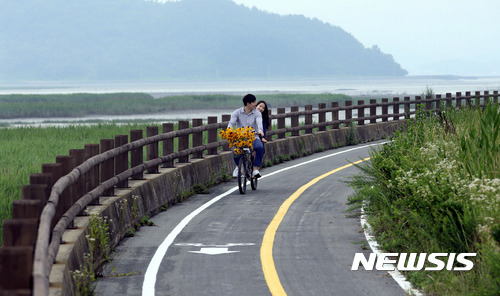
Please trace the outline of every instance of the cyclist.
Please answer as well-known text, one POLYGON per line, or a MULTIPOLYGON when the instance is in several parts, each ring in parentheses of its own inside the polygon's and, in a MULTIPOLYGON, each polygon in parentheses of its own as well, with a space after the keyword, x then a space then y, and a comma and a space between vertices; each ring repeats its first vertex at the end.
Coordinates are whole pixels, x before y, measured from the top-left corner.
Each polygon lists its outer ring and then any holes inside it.
MULTIPOLYGON (((261 166, 264 153, 264 146, 259 136, 264 136, 262 121, 262 113, 256 110, 256 97, 252 94, 247 94, 242 99, 244 107, 239 108, 232 113, 228 126, 232 128, 246 127, 247 126, 252 127, 256 131, 254 140, 252 145, 255 152, 255 157, 252 175, 252 177, 257 178, 261 177, 259 170, 261 166)), ((237 177, 238 171, 238 157, 233 157, 236 167, 233 173, 233 177, 237 177)))

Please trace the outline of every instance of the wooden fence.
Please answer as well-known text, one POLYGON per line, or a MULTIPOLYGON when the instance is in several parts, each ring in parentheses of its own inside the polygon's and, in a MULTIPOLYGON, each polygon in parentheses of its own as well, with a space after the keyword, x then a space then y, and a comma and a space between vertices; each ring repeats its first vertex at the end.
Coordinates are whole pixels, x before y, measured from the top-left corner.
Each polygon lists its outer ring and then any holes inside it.
MULTIPOLYGON (((113 139, 102 139, 99 144, 88 144, 82 149, 72 149, 66 156, 57 156, 55 164, 43 164, 41 173, 30 175, 30 184, 23 187, 22 199, 14 201, 12 219, 4 221, 4 231, 3 246, 0 250, 0 295, 48 295, 50 272, 61 242, 62 235, 68 227, 72 227, 75 217, 82 214, 87 205, 99 204, 100 196, 113 196, 115 188, 126 188, 129 180, 143 179, 143 173, 158 173, 159 166, 168 167, 175 167, 175 162, 186 163, 192 158, 201 158, 205 155, 216 155, 221 150, 229 150, 225 141, 218 141, 218 130, 226 128, 231 115, 222 115, 222 122, 218 122, 218 117, 208 117, 205 125, 202 119, 192 119, 191 126, 189 121, 178 121, 178 130, 174 130, 174 123, 164 123, 160 134, 158 125, 147 127, 145 138, 142 130, 131 130, 129 135, 118 135, 113 139), (174 152, 174 139, 179 144, 174 152), (144 148, 146 146, 146 159, 144 160, 144 148), (158 152, 162 142, 162 154, 158 152), (202 140, 205 132, 207 141, 202 140)), ((316 108, 310 105, 301 110, 297 107, 291 107, 288 113, 285 108, 277 108, 277 113, 270 116, 275 129, 268 131, 268 139, 274 140, 304 134, 347 126, 354 122, 360 125, 410 118, 416 111, 416 105, 423 104, 428 114, 443 107, 453 107, 482 106, 491 101, 498 104, 498 90, 491 93, 485 92, 464 93, 457 92, 454 96, 450 93, 424 98, 417 96, 412 99, 408 97, 377 100, 358 100, 354 106, 352 101, 346 101, 342 104, 333 101, 330 106, 322 103, 316 108), (358 115, 353 117, 353 109, 358 115)))

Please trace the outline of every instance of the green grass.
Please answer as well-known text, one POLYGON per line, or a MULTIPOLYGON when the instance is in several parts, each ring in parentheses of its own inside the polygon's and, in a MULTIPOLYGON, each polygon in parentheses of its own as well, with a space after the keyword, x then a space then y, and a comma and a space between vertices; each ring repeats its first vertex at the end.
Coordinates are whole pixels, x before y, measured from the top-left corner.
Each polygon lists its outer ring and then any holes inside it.
MULTIPOLYGON (((90 126, 77 126, 38 128, 33 127, 11 128, 0 128, 0 150, 2 154, 0 158, 0 226, 0 243, 3 236, 3 221, 12 217, 12 201, 22 198, 21 192, 22 186, 29 184, 29 175, 33 173, 40 173, 42 163, 55 163, 57 155, 68 155, 70 149, 83 149, 85 144, 99 143, 100 139, 114 139, 115 135, 125 134, 129 135, 131 130, 142 129, 144 138, 146 134, 146 127, 159 124, 151 123, 132 123, 128 124, 101 124, 90 126)), ((160 155, 162 150, 161 143, 159 147, 160 155)), ((161 125, 158 129, 161 133, 161 125)))
POLYGON ((420 271, 407 273, 408 279, 417 287, 432 295, 500 295, 500 124, 500 111, 498 107, 490 105, 483 112, 471 109, 447 110, 443 122, 436 116, 426 117, 425 112, 419 109, 415 119, 409 121, 406 131, 395 134, 392 141, 372 153, 371 162, 358 166, 363 172, 350 181, 356 193, 348 199, 352 210, 364 206, 369 221, 383 250, 398 253, 477 253, 472 271, 420 271))
MULTIPOLYGON (((82 94, 56 95, 0 95, 0 119, 23 118, 68 117, 78 117, 92 115, 114 115, 147 114, 161 113, 165 111, 202 109, 235 108, 242 106, 242 96, 221 94, 169 96, 156 99, 149 94, 141 93, 82 94)), ((335 101, 342 101, 352 99, 348 96, 335 94, 266 94, 256 96, 259 100, 263 99, 274 107, 302 106, 309 104, 316 106, 320 103, 329 103, 335 101)))

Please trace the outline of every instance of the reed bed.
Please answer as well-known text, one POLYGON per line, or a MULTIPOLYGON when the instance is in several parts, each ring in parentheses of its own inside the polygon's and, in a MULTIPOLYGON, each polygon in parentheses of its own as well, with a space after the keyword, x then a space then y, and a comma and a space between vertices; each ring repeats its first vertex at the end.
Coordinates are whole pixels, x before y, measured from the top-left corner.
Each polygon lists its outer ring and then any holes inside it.
POLYGON ((108 123, 89 126, 73 125, 62 127, 42 127, 0 128, 0 150, 2 154, 0 158, 0 226, 0 243, 3 236, 3 221, 12 217, 12 201, 21 198, 22 186, 29 184, 29 175, 33 173, 40 173, 42 163, 55 163, 57 155, 68 155, 70 149, 83 149, 85 144, 99 143, 100 139, 113 139, 117 135, 124 134, 128 135, 130 130, 141 129, 145 137, 147 126, 158 125, 161 132, 161 124, 153 123, 138 123, 120 124, 108 123))
MULTIPOLYGON (((223 94, 189 95, 168 96, 159 98, 143 93, 125 93, 97 94, 79 93, 81 94, 53 95, 0 95, 0 119, 25 118, 70 117, 79 117, 93 115, 121 115, 156 114, 176 110, 196 110, 226 108, 236 108, 242 106, 242 96, 223 94)), ((258 99, 266 100, 270 104, 275 107, 303 106, 307 104, 317 105, 319 103, 325 103, 348 100, 349 96, 337 94, 267 94, 257 95, 258 99)))

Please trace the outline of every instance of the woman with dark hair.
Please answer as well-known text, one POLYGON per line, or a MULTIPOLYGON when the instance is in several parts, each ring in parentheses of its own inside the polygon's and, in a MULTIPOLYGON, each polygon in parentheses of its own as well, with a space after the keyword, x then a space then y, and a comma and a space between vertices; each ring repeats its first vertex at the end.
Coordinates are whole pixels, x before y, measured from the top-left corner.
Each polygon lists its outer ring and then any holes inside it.
POLYGON ((271 128, 271 121, 269 117, 269 114, 268 105, 265 101, 261 100, 257 103, 256 109, 262 114, 262 119, 263 131, 264 135, 261 139, 263 143, 267 142, 266 136, 267 130, 271 128))

